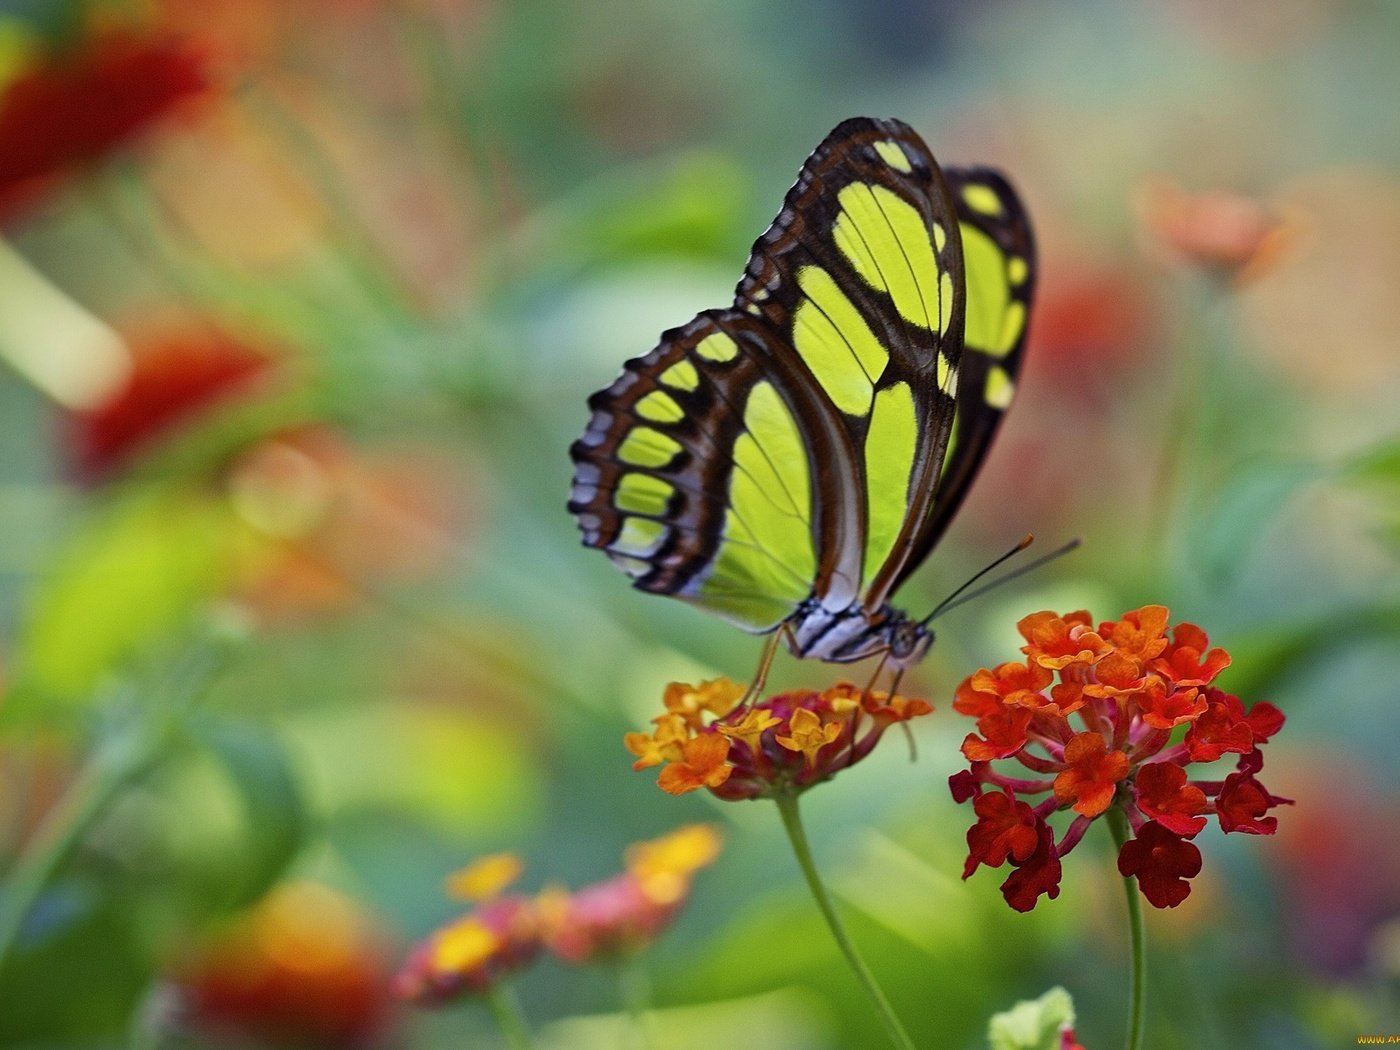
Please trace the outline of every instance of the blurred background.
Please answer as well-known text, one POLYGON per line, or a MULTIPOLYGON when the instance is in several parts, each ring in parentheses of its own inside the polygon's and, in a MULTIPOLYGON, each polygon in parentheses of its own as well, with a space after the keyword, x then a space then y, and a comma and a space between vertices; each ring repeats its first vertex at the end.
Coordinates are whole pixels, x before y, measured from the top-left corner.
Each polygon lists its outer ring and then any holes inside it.
MULTIPOLYGON (((1118 1044, 1126 1011, 1126 921, 1107 834, 1097 829, 1067 863, 1062 895, 1023 917, 1005 907, 991 873, 959 881, 970 814, 947 797, 966 725, 949 704, 961 677, 1016 655, 1020 615, 1088 606, 1102 620, 1151 601, 1203 626, 1236 657, 1221 686, 1282 707, 1290 724, 1269 749, 1269 789, 1293 799, 1274 838, 1201 834, 1205 868, 1181 908, 1149 916, 1151 1048, 1332 1047, 1400 1030, 1400 781, 1395 714, 1400 665, 1400 134, 1400 6, 1378 0, 1277 0, 1048 3, 447 0, 13 0, 0 8, 0 688, 0 1044, 9 1048, 497 1046, 488 1015, 470 1002, 424 1012, 392 1001, 388 981, 414 942, 459 912, 442 880, 474 856, 509 848, 527 860, 522 886, 578 885, 616 872, 624 845, 699 819, 721 825, 728 843, 675 928, 646 956, 664 1047, 837 1048, 883 1045, 803 886, 772 806, 664 796, 620 744, 657 712, 666 681, 751 673, 760 642, 680 604, 636 593, 602 556, 582 549, 564 504, 587 395, 698 309, 723 304, 806 154, 841 118, 861 113, 910 121, 942 161, 1002 166, 1026 198, 1040 245, 1041 281, 1020 397, 962 516, 900 603, 922 611, 1030 530, 1048 546, 1082 535, 1082 550, 952 614, 905 689, 939 708, 916 729, 918 762, 898 743, 803 801, 816 851, 870 962, 922 1046, 983 1047, 988 1015, 1061 983, 1074 995, 1087 1048, 1118 1044)), ((544 961, 517 983, 542 1047, 616 1046, 614 975, 544 961)), ((841 670, 782 657, 774 681, 825 687, 841 670)))

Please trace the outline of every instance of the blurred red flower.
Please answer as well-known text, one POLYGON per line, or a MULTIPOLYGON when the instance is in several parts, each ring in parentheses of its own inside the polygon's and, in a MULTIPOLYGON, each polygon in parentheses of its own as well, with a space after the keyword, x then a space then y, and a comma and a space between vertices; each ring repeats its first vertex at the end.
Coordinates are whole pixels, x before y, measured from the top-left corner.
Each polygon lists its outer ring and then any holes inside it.
POLYGON ((438 1006, 462 997, 487 994, 507 976, 530 965, 541 951, 540 912, 534 899, 520 894, 505 892, 524 870, 518 857, 508 852, 486 856, 450 876, 448 887, 450 895, 478 902, 476 908, 434 931, 416 944, 393 979, 393 991, 401 998, 425 1006, 438 1006))
POLYGON ((506 976, 531 964, 541 947, 538 912, 532 899, 512 894, 490 899, 472 912, 439 929, 417 945, 393 981, 394 991, 402 998, 424 1005, 440 1005, 463 996, 486 994, 506 976))
POLYGON ((543 892, 538 901, 545 944, 549 951, 564 962, 580 965, 626 957, 646 948, 674 921, 689 898, 693 874, 716 859, 721 847, 720 837, 711 825, 697 824, 682 827, 664 837, 632 845, 626 854, 626 872, 573 891, 559 889, 543 892))
POLYGON ((181 1013, 191 1030, 333 1050, 375 1045, 385 1028, 392 1000, 389 994, 390 962, 385 942, 374 921, 358 903, 329 888, 314 883, 294 883, 277 888, 233 926, 186 961, 176 978, 186 1008, 181 1013))
POLYGON ((295 357, 268 353, 204 326, 177 329, 132 341, 130 372, 120 386, 93 407, 64 415, 64 442, 74 475, 89 484, 115 478, 141 458, 196 433, 210 432, 210 441, 193 449, 200 455, 172 462, 171 468, 182 471, 211 498, 222 499, 242 530, 233 596, 268 623, 355 609, 364 599, 365 586, 382 580, 422 579, 454 555, 472 517, 461 462, 433 446, 364 450, 330 425, 308 421, 295 357))
POLYGON ((85 40, 71 51, 47 55, 11 82, 0 101, 0 224, 11 220, 59 179, 133 141, 204 93, 209 85, 204 52, 182 41, 126 35, 111 35, 85 40))
POLYGON ((69 417, 67 442, 75 472, 81 480, 91 483, 110 478, 146 450, 223 404, 252 389, 275 369, 275 359, 228 336, 208 330, 170 332, 137 342, 132 348, 132 368, 124 384, 97 405, 69 417))
POLYGON ((1340 979, 1374 979, 1386 933, 1400 918, 1400 838, 1390 830, 1400 825, 1400 794, 1375 776, 1354 755, 1313 750, 1294 756, 1293 781, 1300 795, 1325 800, 1314 806, 1301 806, 1278 831, 1278 849, 1269 854, 1281 903, 1278 911, 1286 929, 1290 961, 1313 972, 1340 979))
POLYGON ((513 974, 533 964, 543 946, 564 963, 583 965, 629 956, 648 947, 674 921, 688 900, 695 873, 715 861, 722 846, 720 835, 711 825, 691 824, 652 840, 632 844, 625 853, 625 872, 574 891, 559 887, 548 888, 535 897, 505 892, 521 873, 520 860, 509 852, 485 857, 450 877, 451 894, 478 902, 474 909, 429 934, 414 947, 393 982, 397 995, 423 1006, 436 1006, 459 999, 488 994, 513 974))
MULTIPOLYGON (((1132 272, 1071 260, 1063 272, 1048 274, 1038 293, 1035 315, 1030 332, 1030 359, 1041 375, 1060 385, 1078 391, 1094 378, 1091 373, 1123 365, 1141 353, 1152 329, 1152 306, 1147 288, 1132 272)), ((1110 391, 1096 386, 1090 389, 1096 399, 1110 391)))
POLYGON ((364 449, 330 426, 312 424, 282 431, 251 445, 231 462, 226 479, 231 505, 251 533, 247 571, 236 588, 237 597, 265 622, 288 622, 356 608, 383 582, 426 579, 460 553, 475 523, 477 505, 471 502, 470 467, 445 451, 427 445, 364 449))

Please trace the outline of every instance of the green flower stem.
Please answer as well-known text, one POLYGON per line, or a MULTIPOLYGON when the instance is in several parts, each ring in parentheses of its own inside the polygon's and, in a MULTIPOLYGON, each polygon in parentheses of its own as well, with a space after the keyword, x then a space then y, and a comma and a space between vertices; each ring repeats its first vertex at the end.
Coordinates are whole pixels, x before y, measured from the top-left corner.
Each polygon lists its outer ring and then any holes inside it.
MULTIPOLYGON (((1145 1032, 1146 966, 1146 937, 1140 894, 1133 877, 1125 877, 1124 881, 1129 917, 1132 958, 1130 980, 1127 1050, 1140 1050, 1145 1032)), ((1118 852, 1130 837, 1127 819, 1120 809, 1111 806, 1105 814, 1118 852)))
POLYGON ((11 869, 0 892, 0 967, 5 963, 17 943, 23 924, 55 872, 116 796, 155 761, 172 734, 174 726, 164 719, 157 722, 143 718, 138 725, 104 740, 49 815, 11 869))
POLYGON ((1149 541, 1143 548, 1169 570, 1183 554, 1183 531, 1205 494, 1203 490, 1214 480, 1205 475, 1209 466, 1220 467, 1217 453, 1226 384, 1220 374, 1220 362, 1230 358, 1228 298, 1218 281, 1192 281, 1180 287, 1185 323, 1173 340, 1175 373, 1171 381, 1170 407, 1155 484, 1155 502, 1147 526, 1149 541))
POLYGON ((504 983, 493 983, 486 992, 484 998, 487 1005, 510 1050, 533 1050, 534 1043, 512 990, 504 983))
POLYGON ((636 951, 628 958, 621 960, 616 967, 621 1001, 629 1021, 631 1045, 645 1050, 656 1045, 651 1009, 651 984, 642 953, 636 951))
POLYGON ((228 646, 221 644, 197 644, 175 661, 169 675, 157 685, 128 723, 104 736, 81 771, 18 857, 0 886, 0 970, 18 943, 25 921, 59 867, 117 796, 155 764, 182 729, 192 706, 228 655, 228 646))
POLYGON ((888 1001, 852 942, 817 871, 799 814, 798 799, 794 792, 776 796, 776 802, 797 859, 817 904, 848 963, 868 995, 893 1044, 901 1050, 915 1050, 915 1045, 895 1015, 888 1001))

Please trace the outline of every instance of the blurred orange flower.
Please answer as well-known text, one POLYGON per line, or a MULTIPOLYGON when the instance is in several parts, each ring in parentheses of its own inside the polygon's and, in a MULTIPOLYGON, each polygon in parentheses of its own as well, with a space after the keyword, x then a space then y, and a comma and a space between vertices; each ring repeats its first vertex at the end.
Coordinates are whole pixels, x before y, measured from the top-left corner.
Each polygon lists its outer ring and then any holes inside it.
POLYGON ((441 1004, 461 996, 486 993, 506 975, 531 963, 540 949, 538 914, 533 900, 516 895, 506 895, 484 903, 474 911, 437 930, 415 948, 393 982, 398 996, 425 1005, 441 1004))
POLYGON ((425 578, 458 552, 465 532, 471 527, 474 509, 465 500, 473 486, 463 483, 464 465, 429 447, 365 450, 328 425, 307 425, 272 436, 248 448, 230 467, 226 480, 231 506, 257 539, 236 595, 265 621, 285 621, 354 607, 363 602, 367 591, 387 581, 425 578))
POLYGON ((204 459, 174 465, 238 523, 242 542, 232 595, 265 621, 282 621, 357 607, 367 587, 385 580, 420 578, 437 568, 457 550, 470 519, 462 464, 429 446, 365 451, 332 426, 309 420, 299 393, 297 364, 289 354, 272 354, 210 328, 185 328, 132 340, 132 369, 122 384, 96 405, 64 416, 66 445, 74 473, 85 482, 113 480, 140 459, 206 429, 217 440, 196 448, 204 459))
POLYGON ((392 982, 397 996, 424 1005, 438 1005, 465 995, 478 995, 490 991, 503 977, 532 963, 541 948, 539 911, 534 900, 523 895, 504 893, 524 869, 515 854, 502 853, 484 857, 453 875, 449 887, 455 895, 464 883, 480 906, 435 931, 416 945, 392 982))
POLYGON ((1283 225, 1264 205, 1244 195, 1219 189, 1192 194, 1173 183, 1157 180, 1140 189, 1137 204, 1143 226, 1156 245, 1172 258, 1239 284, 1254 279, 1272 267, 1287 239, 1283 225))

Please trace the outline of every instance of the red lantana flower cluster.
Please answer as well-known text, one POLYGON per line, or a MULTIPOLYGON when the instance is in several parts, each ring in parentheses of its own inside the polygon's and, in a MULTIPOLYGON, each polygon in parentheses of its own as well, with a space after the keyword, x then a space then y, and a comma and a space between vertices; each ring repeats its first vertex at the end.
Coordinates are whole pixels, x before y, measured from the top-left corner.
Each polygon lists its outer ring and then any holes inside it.
POLYGON ((1058 897, 1062 858, 1080 841, 1091 822, 1114 806, 1125 814, 1133 833, 1117 857, 1121 874, 1136 878, 1143 895, 1156 907, 1176 907, 1190 894, 1189 880, 1201 870, 1201 853, 1192 840, 1214 816, 1225 833, 1274 834, 1277 821, 1267 811, 1292 801, 1272 795, 1256 777, 1264 765, 1260 747, 1283 726, 1284 716, 1271 703, 1259 702, 1247 711, 1240 700, 1210 684, 1231 661, 1225 649, 1209 647, 1207 633, 1191 623, 1180 623, 1168 634, 1168 609, 1152 604, 1095 627, 1088 611, 1034 613, 1018 623, 1027 659, 977 671, 958 686, 954 709, 977 720, 977 732, 967 735, 961 750, 972 766, 949 779, 956 801, 972 801, 977 820, 969 831, 965 879, 981 865, 1014 867, 1000 889, 1012 908, 1028 912, 1041 896, 1058 897), (1221 779, 1190 779, 1187 766, 1212 763, 1234 754, 1235 770, 1221 779), (1058 842, 1047 818, 1062 809, 1075 815, 1058 842), (1003 760, 1021 765, 1017 776, 997 771, 992 764, 1003 760), (1049 795, 1034 805, 1026 798, 1049 795))
POLYGON ((721 799, 733 801, 800 792, 867 757, 889 726, 932 711, 926 701, 863 691, 846 682, 819 693, 811 690, 785 693, 745 706, 739 705, 745 688, 725 677, 695 685, 671 682, 664 695, 666 713, 653 719, 654 733, 628 733, 624 743, 637 758, 634 770, 665 764, 657 782, 664 791, 677 796, 704 787, 721 799))

